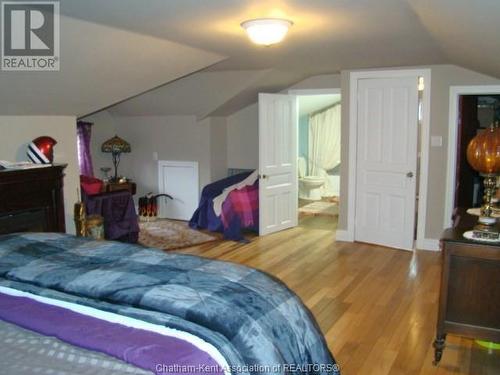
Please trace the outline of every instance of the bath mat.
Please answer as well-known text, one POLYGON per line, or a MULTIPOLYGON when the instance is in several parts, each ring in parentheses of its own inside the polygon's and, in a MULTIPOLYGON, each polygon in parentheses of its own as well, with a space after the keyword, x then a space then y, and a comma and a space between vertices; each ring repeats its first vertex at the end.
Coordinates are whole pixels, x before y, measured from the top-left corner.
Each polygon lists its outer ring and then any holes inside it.
POLYGON ((141 245, 166 250, 173 250, 197 245, 208 242, 214 241, 219 239, 218 237, 212 236, 196 230, 190 229, 187 222, 176 221, 165 219, 161 219, 159 220, 139 223, 140 227, 139 239, 138 241, 141 245))
POLYGON ((314 201, 303 206, 299 208, 299 213, 307 215, 316 215, 333 216, 337 216, 339 212, 338 205, 337 203, 332 202, 318 201, 314 201))

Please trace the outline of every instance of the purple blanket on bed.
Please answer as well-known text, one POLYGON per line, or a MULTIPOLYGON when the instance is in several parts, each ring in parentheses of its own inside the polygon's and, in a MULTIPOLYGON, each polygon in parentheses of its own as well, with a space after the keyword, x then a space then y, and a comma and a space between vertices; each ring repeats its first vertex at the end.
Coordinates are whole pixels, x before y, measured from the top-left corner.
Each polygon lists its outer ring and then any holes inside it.
POLYGON ((36 301, 29 298, 16 296, 0 293, 0 319, 48 336, 56 337, 73 345, 87 349, 102 352, 138 367, 159 374, 175 374, 184 373, 209 375, 214 374, 219 375, 223 374, 216 361, 205 352, 188 342, 174 337, 159 334, 145 330, 133 328, 77 313, 70 310, 36 301))
MULTIPOLYGON (((246 228, 236 221, 232 221, 229 226, 225 227, 220 217, 216 216, 213 207, 213 199, 219 195, 228 187, 242 181, 249 176, 252 172, 245 172, 215 182, 207 185, 203 188, 200 200, 199 206, 193 215, 189 223, 189 227, 196 229, 207 229, 211 231, 223 233, 226 239, 237 240, 241 240, 243 237, 240 229, 246 228)), ((252 227, 251 229, 256 229, 252 227)))
POLYGON ((225 237, 238 240, 243 240, 242 231, 244 229, 248 229, 258 231, 259 225, 259 200, 258 179, 254 184, 231 192, 223 203, 222 208, 221 218, 223 225, 225 237))

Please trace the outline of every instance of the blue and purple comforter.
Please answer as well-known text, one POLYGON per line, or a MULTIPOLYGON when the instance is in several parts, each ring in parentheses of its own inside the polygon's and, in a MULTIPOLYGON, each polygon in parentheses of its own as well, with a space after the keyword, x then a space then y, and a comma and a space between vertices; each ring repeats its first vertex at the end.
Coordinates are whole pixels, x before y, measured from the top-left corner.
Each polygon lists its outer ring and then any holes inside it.
POLYGON ((259 225, 258 224, 259 209, 258 200, 258 180, 253 184, 238 192, 230 193, 222 207, 223 211, 222 215, 217 215, 214 210, 214 199, 218 196, 223 193, 225 189, 246 179, 253 172, 246 172, 231 176, 207 185, 203 188, 199 205, 189 222, 189 226, 194 229, 207 229, 211 231, 223 233, 225 239, 239 241, 244 239, 242 231, 246 229, 258 232, 259 225))
POLYGON ((196 335, 216 347, 231 367, 233 373, 265 373, 338 374, 337 368, 314 318, 297 296, 278 280, 260 271, 239 265, 192 256, 165 252, 117 242, 100 242, 62 234, 49 233, 39 234, 27 233, 0 236, 0 285, 47 297, 80 304, 181 330, 196 335))

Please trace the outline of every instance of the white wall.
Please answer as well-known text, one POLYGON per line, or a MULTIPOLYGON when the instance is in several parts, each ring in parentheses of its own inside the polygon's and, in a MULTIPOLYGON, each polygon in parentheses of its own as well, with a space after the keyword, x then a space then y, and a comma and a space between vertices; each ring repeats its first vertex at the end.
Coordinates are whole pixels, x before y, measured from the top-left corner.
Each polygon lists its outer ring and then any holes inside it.
POLYGON ((325 74, 323 75, 318 75, 307 78, 291 86, 287 89, 282 91, 287 91, 290 89, 322 89, 341 88, 341 74, 325 74))
MULTIPOLYGON (((99 168, 106 167, 114 168, 110 154, 101 152, 101 144, 117 134, 116 122, 113 116, 107 111, 102 111, 85 118, 84 121, 93 123, 91 130, 91 151, 94 170, 94 175, 98 178, 103 178, 104 175, 99 168)), ((111 176, 113 173, 113 169, 108 175, 111 176)))
POLYGON ((83 118, 83 121, 93 122, 91 144, 95 177, 103 178, 100 167, 107 166, 112 167, 111 156, 101 152, 101 144, 108 139, 116 134, 131 143, 132 153, 123 155, 118 170, 119 174, 132 179, 137 183, 138 191, 136 198, 148 192, 158 192, 158 177, 157 170, 158 160, 195 161, 199 162, 200 180, 200 190, 209 183, 227 176, 227 141, 226 126, 227 122, 225 117, 209 117, 199 121, 193 116, 117 116, 105 111, 83 118), (159 154, 156 161, 154 153, 159 154))
MULTIPOLYGON (((211 181, 215 181, 223 178, 227 176, 227 171, 228 167, 227 160, 227 121, 225 117, 211 117, 204 121, 209 121, 210 131, 210 152, 211 158, 210 162, 211 174, 211 181)), ((205 126, 201 122, 199 126, 205 126)))
POLYGON ((79 176, 77 156, 76 118, 71 116, 0 116, 0 134, 4 135, 0 138, 0 159, 11 161, 23 161, 28 160, 26 154, 27 144, 35 138, 45 135, 52 137, 58 142, 54 149, 54 162, 69 164, 65 170, 64 187, 65 217, 67 233, 75 233, 73 218, 73 205, 77 199, 77 189, 79 186, 79 176))
POLYGON ((254 169, 258 168, 259 160, 258 122, 258 105, 255 103, 227 117, 227 164, 228 168, 254 169))
POLYGON ((211 181, 210 164, 211 160, 210 147, 210 127, 203 123, 198 123, 195 116, 127 116, 114 118, 116 125, 116 133, 131 144, 132 152, 127 154, 123 154, 119 168, 119 174, 131 178, 138 184, 138 197, 150 192, 158 192, 158 164, 157 160, 197 161, 199 165, 200 177, 200 188, 211 181), (155 151, 158 155, 158 160, 154 158, 155 151))

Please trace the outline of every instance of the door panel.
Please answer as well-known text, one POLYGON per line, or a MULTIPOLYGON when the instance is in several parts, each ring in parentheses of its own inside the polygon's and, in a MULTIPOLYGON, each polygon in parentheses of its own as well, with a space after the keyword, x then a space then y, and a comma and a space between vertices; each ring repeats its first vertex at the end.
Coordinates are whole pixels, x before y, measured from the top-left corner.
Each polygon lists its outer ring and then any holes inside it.
POLYGON ((297 179, 297 123, 296 98, 290 95, 268 94, 259 94, 259 172, 260 176, 259 185, 259 222, 260 226, 259 230, 260 236, 292 227, 297 225, 297 206, 298 202, 297 193, 298 186, 297 179))
POLYGON ((189 220, 198 206, 199 188, 199 171, 198 162, 184 161, 158 161, 159 194, 169 194, 174 198, 168 201, 164 198, 159 199, 159 217, 180 220, 189 220))
POLYGON ((418 119, 418 105, 417 76, 404 78, 376 79, 362 79, 358 81, 358 130, 357 151, 355 240, 372 243, 409 250, 413 248, 415 213, 418 119))

